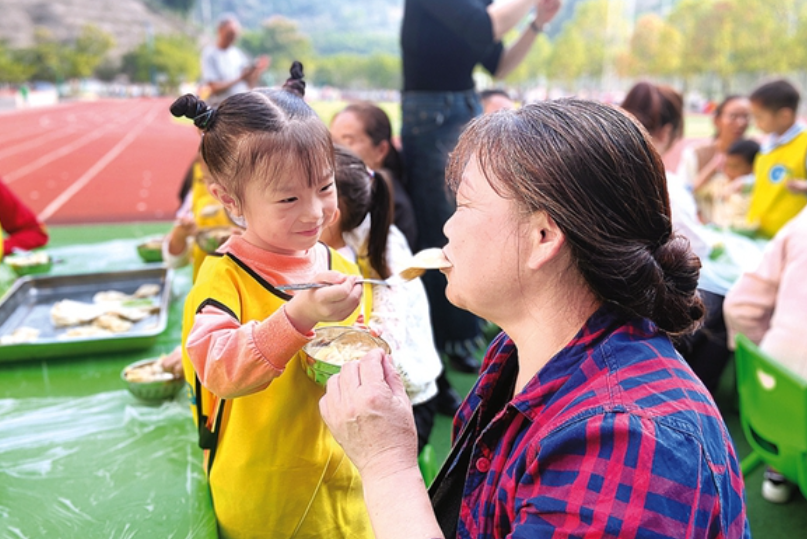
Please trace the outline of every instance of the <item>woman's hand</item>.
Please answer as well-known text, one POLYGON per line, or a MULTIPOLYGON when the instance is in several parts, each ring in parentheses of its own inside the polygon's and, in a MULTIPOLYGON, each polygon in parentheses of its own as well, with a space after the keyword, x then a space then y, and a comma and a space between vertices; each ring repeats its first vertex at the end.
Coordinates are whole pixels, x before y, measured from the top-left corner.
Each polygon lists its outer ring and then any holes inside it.
POLYGON ((358 276, 350 276, 334 271, 327 271, 315 275, 313 281, 335 283, 330 286, 298 292, 285 307, 286 313, 290 321, 298 331, 305 334, 312 330, 317 323, 330 321, 334 322, 344 320, 358 307, 362 294, 362 286, 356 283, 358 276))
POLYGON ((390 357, 377 348, 358 361, 344 363, 340 373, 329 378, 326 394, 319 402, 321 415, 337 441, 357 468, 365 482, 381 479, 417 467, 417 437, 411 404, 390 357))

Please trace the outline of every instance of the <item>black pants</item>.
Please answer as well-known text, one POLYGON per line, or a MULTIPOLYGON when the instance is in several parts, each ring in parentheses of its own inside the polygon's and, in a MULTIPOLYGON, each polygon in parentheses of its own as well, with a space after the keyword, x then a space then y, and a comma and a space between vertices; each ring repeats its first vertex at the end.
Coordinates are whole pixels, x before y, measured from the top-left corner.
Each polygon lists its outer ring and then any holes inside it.
POLYGON ((704 325, 694 334, 681 338, 676 344, 677 349, 710 392, 714 395, 719 385, 720 378, 729 359, 730 353, 727 344, 727 331, 723 315, 723 307, 724 297, 704 290, 698 290, 706 308, 706 315, 704 325))
POLYGON ((413 410, 418 438, 418 455, 422 451, 423 447, 428 443, 430 435, 434 425, 434 421, 436 413, 436 397, 433 398, 423 403, 413 406, 413 410))

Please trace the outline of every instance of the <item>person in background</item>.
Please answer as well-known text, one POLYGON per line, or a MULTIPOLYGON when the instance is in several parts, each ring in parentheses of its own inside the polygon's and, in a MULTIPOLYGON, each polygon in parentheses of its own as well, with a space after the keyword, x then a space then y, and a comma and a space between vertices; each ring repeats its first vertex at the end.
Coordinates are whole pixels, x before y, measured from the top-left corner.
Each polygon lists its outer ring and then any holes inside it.
POLYGON ((226 14, 221 16, 217 25, 217 34, 216 43, 204 47, 201 57, 202 82, 208 86, 210 93, 207 101, 210 106, 215 107, 229 96, 248 91, 257 86, 261 74, 266 70, 270 63, 270 59, 265 56, 258 57, 253 63, 242 50, 235 45, 241 30, 240 23, 234 15, 226 14))
MULTIPOLYGON (((755 270, 742 275, 727 294, 724 305, 725 320, 729 331, 728 344, 733 348, 737 334, 743 334, 756 344, 765 352, 798 376, 807 379, 807 341, 804 337, 805 323, 807 319, 807 288, 803 279, 807 272, 807 209, 803 209, 799 214, 783 226, 766 247, 761 263, 755 270)), ((766 500, 776 503, 784 503, 790 500, 795 486, 770 466, 765 473, 762 488, 762 495, 766 500)))
MULTIPOLYGON (((366 166, 362 160, 348 148, 335 145, 335 180, 338 193, 338 219, 323 232, 322 241, 350 260, 357 263, 363 277, 375 279, 386 279, 407 266, 413 256, 403 235, 392 222, 392 192, 386 180, 366 166)), ((412 403, 418 437, 418 453, 428 443, 436 411, 437 378, 443 369, 439 354, 435 348, 430 325, 428 300, 420 278, 390 286, 373 285, 373 308, 367 326, 389 344, 395 365, 403 377, 408 396, 412 403)))
POLYGON ((723 170, 728 182, 718 196, 715 202, 713 223, 718 226, 735 228, 740 230, 746 228, 746 218, 750 203, 750 195, 753 189, 754 181, 753 167, 755 159, 760 149, 759 143, 751 139, 740 139, 730 146, 726 154, 723 170))
POLYGON ((41 223, 32 210, 25 205, 6 185, 0 177, 0 228, 3 232, 3 256, 11 254, 16 250, 31 250, 46 245, 49 238, 45 225, 41 223))
POLYGON ((770 135, 763 143, 755 162, 754 171, 756 177, 748 215, 748 223, 758 226, 758 232, 765 237, 773 237, 780 228, 807 206, 807 128, 797 118, 800 96, 798 90, 786 80, 776 80, 761 85, 754 90, 750 97, 751 108, 755 123, 759 130, 770 135))
MULTIPOLYGON (((726 331, 723 316, 723 301, 726 289, 702 280, 699 284, 699 293, 706 307, 707 313, 702 329, 676 340, 676 347, 709 390, 714 393, 717 389, 721 375, 730 357, 730 353, 726 345, 726 331)), ((622 109, 634 116, 646 128, 657 151, 664 156, 681 137, 684 129, 683 97, 672 88, 644 81, 636 84, 629 91, 621 105, 622 109)), ((703 226, 698 219, 694 199, 686 187, 674 173, 667 171, 665 175, 671 210, 673 228, 690 242, 691 249, 705 265, 710 263, 709 256, 712 248, 703 226)))
POLYGON ((567 98, 481 116, 468 126, 452 156, 446 178, 456 191, 458 208, 445 227, 449 300, 499 324, 503 331, 489 347, 480 377, 455 418, 453 449, 428 495, 418 470, 413 420, 402 385, 387 356, 377 350, 345 366, 328 384, 320 406, 324 419, 361 474, 365 498, 377 539, 418 538, 568 538, 572 537, 653 538, 750 538, 740 466, 729 433, 712 398, 674 349, 669 337, 689 333, 704 314, 696 291, 699 263, 686 240, 672 229, 663 163, 645 131, 614 106, 567 98))
POLYGON ((324 390, 306 376, 301 348, 313 338, 316 324, 355 325, 363 313, 372 313, 372 294, 363 294, 357 267, 317 240, 336 215, 337 207, 332 141, 327 128, 304 100, 303 65, 295 61, 283 90, 262 89, 230 96, 215 110, 191 94, 181 97, 170 107, 173 115, 193 118, 195 125, 204 131, 200 150, 212 178, 209 189, 230 214, 245 221, 245 233, 231 237, 214 256, 206 257, 185 303, 183 322, 183 362, 199 432, 220 536, 225 538, 302 537, 370 538, 371 532, 358 474, 323 423, 316 406, 324 390), (334 283, 330 286, 287 294, 275 286, 313 281, 334 283))
MULTIPOLYGON (((440 0, 405 0, 401 34, 403 77, 402 112, 402 148, 407 174, 406 188, 412 200, 418 231, 418 250, 443 246, 446 241, 442 228, 454 209, 455 201, 445 185, 445 166, 448 154, 452 151, 464 126, 482 111, 473 78, 473 70, 479 64, 497 78, 504 78, 525 58, 537 36, 560 10, 561 0, 440 0), (532 11, 532 16, 511 45, 505 48, 501 41, 505 34, 516 27, 532 11)), ((450 365, 462 372, 477 373, 480 365, 474 354, 484 345, 480 320, 472 314, 452 306, 445 298, 446 277, 436 272, 428 272, 423 278, 429 298, 433 331, 438 349, 446 355, 450 365)), ((444 376, 440 384, 440 412, 451 414, 460 403, 444 376)))
POLYGON ((742 139, 750 123, 750 105, 746 96, 732 95, 725 98, 714 110, 713 121, 715 129, 715 136, 705 143, 688 146, 682 153, 677 172, 681 182, 693 192, 701 220, 712 223, 715 202, 727 182, 723 171, 728 148, 735 142, 742 139))
POLYGON ((350 104, 335 115, 330 123, 330 131, 335 143, 346 146, 359 156, 371 170, 382 173, 392 182, 394 191, 394 223, 407 239, 410 249, 416 249, 417 227, 411 201, 403 185, 405 173, 401 157, 393 142, 390 119, 386 112, 375 104, 364 101, 350 104))
POLYGON ((515 103, 510 96, 505 90, 497 88, 487 89, 480 92, 480 100, 483 114, 494 112, 498 110, 507 109, 507 110, 515 108, 515 103))

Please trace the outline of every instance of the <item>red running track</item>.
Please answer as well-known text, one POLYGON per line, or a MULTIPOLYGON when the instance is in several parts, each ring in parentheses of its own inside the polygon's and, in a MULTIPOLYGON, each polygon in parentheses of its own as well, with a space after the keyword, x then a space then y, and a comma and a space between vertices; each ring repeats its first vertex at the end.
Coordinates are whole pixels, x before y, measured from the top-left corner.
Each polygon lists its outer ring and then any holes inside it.
POLYGON ((22 110, 1 114, 4 129, 0 134, 0 178, 47 224, 62 224, 172 220, 179 203, 177 193, 187 170, 196 153, 199 141, 196 129, 188 122, 177 121, 169 113, 170 98, 154 99, 108 100, 62 104, 52 107, 22 110))

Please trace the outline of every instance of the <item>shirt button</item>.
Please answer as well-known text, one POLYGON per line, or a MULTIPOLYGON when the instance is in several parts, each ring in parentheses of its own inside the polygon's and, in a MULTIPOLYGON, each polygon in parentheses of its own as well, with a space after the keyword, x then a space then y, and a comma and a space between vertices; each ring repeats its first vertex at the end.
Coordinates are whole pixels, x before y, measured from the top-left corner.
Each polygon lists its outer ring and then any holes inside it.
POLYGON ((480 472, 485 473, 489 471, 491 466, 490 460, 486 458, 479 458, 475 464, 476 469, 480 472))

